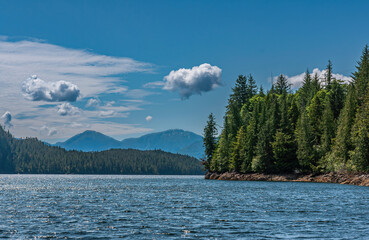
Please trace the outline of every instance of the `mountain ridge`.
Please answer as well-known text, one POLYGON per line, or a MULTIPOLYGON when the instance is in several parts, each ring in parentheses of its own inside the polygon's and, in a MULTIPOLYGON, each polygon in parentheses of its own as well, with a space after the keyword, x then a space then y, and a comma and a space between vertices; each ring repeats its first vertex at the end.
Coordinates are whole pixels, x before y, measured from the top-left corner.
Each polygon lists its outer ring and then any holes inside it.
POLYGON ((204 150, 202 143, 202 136, 196 134, 192 132, 179 129, 169 129, 161 132, 151 133, 135 138, 128 138, 121 141, 96 131, 91 130, 87 130, 81 133, 77 134, 63 142, 58 142, 52 145, 61 147, 67 150, 75 150, 87 152, 102 151, 110 149, 127 149, 150 150, 157 150, 159 149, 167 152, 178 153, 195 157, 199 159, 203 156, 204 150))

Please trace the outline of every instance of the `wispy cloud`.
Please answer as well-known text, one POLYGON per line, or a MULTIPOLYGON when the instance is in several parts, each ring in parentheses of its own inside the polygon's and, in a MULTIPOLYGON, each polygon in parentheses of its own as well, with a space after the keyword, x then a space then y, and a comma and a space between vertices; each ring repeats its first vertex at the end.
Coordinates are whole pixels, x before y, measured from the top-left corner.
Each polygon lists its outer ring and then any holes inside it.
POLYGON ((188 99, 192 95, 197 94, 201 95, 202 92, 207 92, 212 90, 218 87, 222 84, 221 80, 221 76, 222 70, 216 66, 212 66, 207 63, 205 63, 198 66, 195 66, 190 69, 180 68, 182 69, 170 71, 169 75, 164 77, 164 85, 163 89, 171 91, 178 91, 182 99, 188 99))
MULTIPOLYGON (((84 123, 81 127, 86 129, 88 124, 91 129, 100 130, 116 135, 122 135, 127 132, 131 133, 136 131, 140 132, 149 130, 135 125, 129 126, 121 122, 112 123, 108 116, 121 117, 128 117, 129 111, 138 110, 142 103, 130 102, 121 106, 106 98, 106 94, 124 94, 130 91, 127 86, 122 86, 125 82, 122 78, 122 74, 138 72, 152 72, 154 66, 148 63, 140 62, 130 58, 106 56, 81 49, 72 49, 36 40, 13 41, 6 37, 0 37, 0 85, 2 89, 7 89, 0 94, 0 112, 11 111, 15 117, 10 122, 18 127, 12 129, 12 133, 17 137, 33 136, 45 139, 70 137, 75 134, 75 129, 65 127, 66 124, 75 123, 84 123), (81 102, 87 103, 87 99, 94 99, 95 103, 90 102, 90 109, 82 109, 81 102), (106 103, 104 105, 96 99, 104 93, 106 103), (103 117, 105 121, 99 122, 99 117, 103 117), (75 107, 70 103, 75 101, 75 107), (61 102, 57 106, 55 102, 61 102)), ((131 94, 137 93, 138 96, 145 96, 144 92, 132 92, 131 94)))
POLYGON ((116 113, 116 112, 112 110, 108 110, 106 111, 100 111, 99 116, 102 117, 111 117, 115 115, 116 113))
POLYGON ((162 88, 165 84, 165 82, 161 81, 158 81, 154 82, 150 82, 143 85, 144 88, 162 88))
POLYGON ((81 89, 81 93, 85 96, 89 96, 96 93, 105 92, 110 89, 116 89, 115 83, 120 83, 123 81, 118 77, 113 77, 120 74, 135 72, 144 72, 151 71, 153 65, 141 62, 129 58, 117 57, 96 54, 85 50, 71 49, 43 42, 31 41, 23 41, 13 42, 0 39, 0 71, 4 77, 2 79, 8 87, 19 88, 20 83, 30 76, 36 74, 49 81, 58 81, 62 80, 75 83, 81 89))

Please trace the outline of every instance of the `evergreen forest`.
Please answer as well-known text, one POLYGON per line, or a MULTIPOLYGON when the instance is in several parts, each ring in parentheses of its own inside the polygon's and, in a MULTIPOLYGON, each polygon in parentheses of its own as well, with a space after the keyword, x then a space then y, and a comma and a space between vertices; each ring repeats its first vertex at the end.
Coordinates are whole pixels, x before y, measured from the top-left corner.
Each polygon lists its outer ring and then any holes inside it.
POLYGON ((223 126, 218 136, 218 128, 214 115, 210 114, 204 133, 205 157, 204 161, 205 169, 211 172, 266 173, 302 173, 351 172, 369 172, 369 48, 365 46, 352 76, 352 81, 344 82, 340 79, 335 79, 332 74, 332 64, 329 60, 324 78, 312 74, 307 70, 305 74, 302 86, 296 90, 292 90, 287 77, 281 74, 273 83, 271 89, 265 92, 262 87, 258 88, 255 81, 251 75, 246 76, 240 75, 237 80, 228 101, 223 126))

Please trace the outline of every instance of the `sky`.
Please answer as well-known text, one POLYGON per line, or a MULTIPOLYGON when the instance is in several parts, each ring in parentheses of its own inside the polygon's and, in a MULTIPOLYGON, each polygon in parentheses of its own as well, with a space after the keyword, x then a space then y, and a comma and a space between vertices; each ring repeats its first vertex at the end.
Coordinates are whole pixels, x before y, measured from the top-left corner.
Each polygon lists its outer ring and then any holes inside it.
POLYGON ((269 89, 273 79, 280 74, 286 74, 296 90, 300 85, 305 69, 323 76, 328 60, 332 60, 335 77, 350 82, 350 77, 365 45, 369 43, 369 16, 367 12, 369 1, 212 1, 166 1, 60 0, 28 1, 0 0, 0 110, 1 124, 16 137, 35 137, 51 143, 64 140, 86 130, 95 130, 120 140, 126 138, 169 129, 182 129, 202 134, 208 116, 212 111, 221 127, 228 97, 238 75, 252 74, 258 85, 269 89))

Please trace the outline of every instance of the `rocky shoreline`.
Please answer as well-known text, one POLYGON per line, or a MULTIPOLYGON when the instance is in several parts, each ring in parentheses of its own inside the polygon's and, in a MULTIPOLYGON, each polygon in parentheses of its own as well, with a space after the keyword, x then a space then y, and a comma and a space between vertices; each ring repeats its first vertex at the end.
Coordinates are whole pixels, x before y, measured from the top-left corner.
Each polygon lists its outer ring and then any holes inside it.
POLYGON ((288 182, 286 181, 295 182, 310 182, 331 183, 348 184, 362 186, 369 186, 369 174, 361 174, 341 173, 337 173, 315 174, 304 175, 302 174, 260 174, 256 173, 244 174, 229 172, 218 174, 220 173, 207 172, 204 179, 215 180, 223 180, 246 181, 275 181, 288 182))

